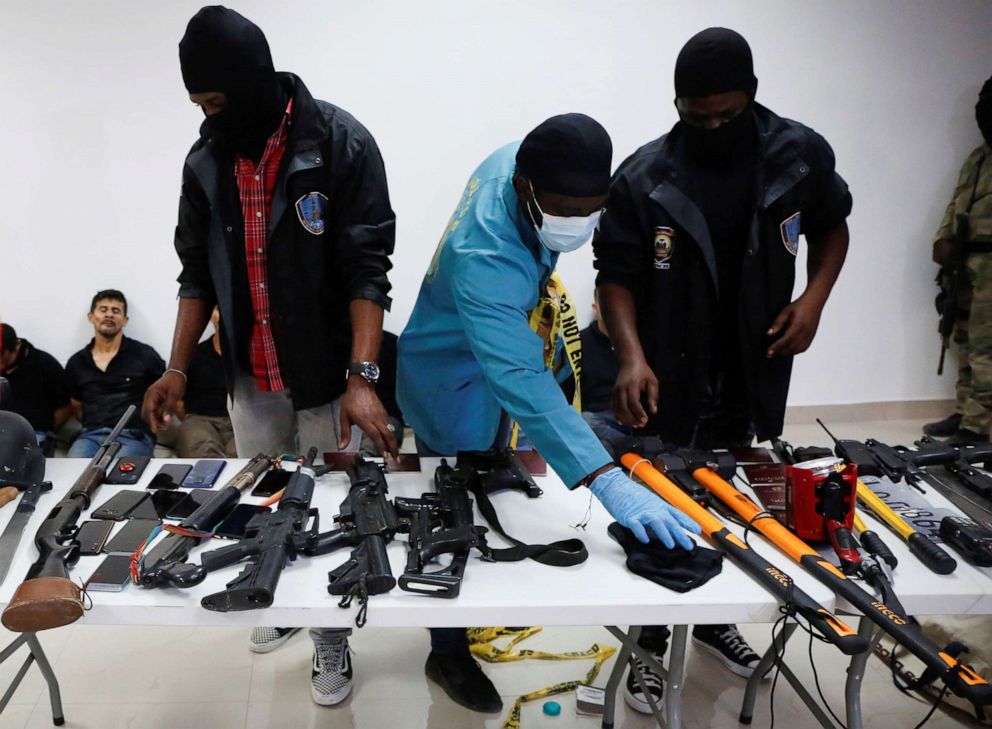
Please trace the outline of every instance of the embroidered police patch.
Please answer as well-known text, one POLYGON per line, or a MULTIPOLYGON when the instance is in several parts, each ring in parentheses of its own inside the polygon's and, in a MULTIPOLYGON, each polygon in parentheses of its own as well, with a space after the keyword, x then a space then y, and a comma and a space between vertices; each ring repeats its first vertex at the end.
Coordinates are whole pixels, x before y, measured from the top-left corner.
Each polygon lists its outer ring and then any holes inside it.
POLYGON ((668 261, 672 255, 673 251, 674 230, 669 227, 660 226, 655 228, 654 241, 654 267, 657 269, 668 269, 670 265, 668 261))
POLYGON ((787 251, 794 256, 797 255, 799 247, 799 239, 801 227, 801 213, 797 212, 780 223, 780 229, 783 243, 787 251))
POLYGON ((319 192, 310 192, 297 200, 295 206, 299 221, 304 228, 313 235, 322 235, 325 229, 324 213, 327 197, 319 192))

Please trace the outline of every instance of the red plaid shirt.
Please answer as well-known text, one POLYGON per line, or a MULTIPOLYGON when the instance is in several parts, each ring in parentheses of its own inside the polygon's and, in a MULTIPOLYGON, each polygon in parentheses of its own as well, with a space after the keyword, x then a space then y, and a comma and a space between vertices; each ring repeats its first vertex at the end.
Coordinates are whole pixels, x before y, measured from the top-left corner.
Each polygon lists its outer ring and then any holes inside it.
POLYGON ((253 315, 250 355, 253 373, 259 391, 281 391, 285 388, 280 372, 275 343, 270 324, 270 301, 267 276, 267 256, 268 230, 272 199, 281 160, 285 151, 292 105, 291 99, 278 129, 270 136, 258 165, 251 160, 238 155, 235 159, 235 171, 244 221, 247 270, 253 315))

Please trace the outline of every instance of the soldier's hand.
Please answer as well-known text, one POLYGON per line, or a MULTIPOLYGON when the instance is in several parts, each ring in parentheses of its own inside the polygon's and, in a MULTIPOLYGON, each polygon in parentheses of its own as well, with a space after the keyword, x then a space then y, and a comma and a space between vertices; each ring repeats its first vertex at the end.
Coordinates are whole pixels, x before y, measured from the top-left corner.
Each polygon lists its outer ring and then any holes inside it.
POLYGON ((649 415, 657 414, 658 394, 658 380, 645 360, 641 359, 632 363, 622 364, 614 388, 612 403, 614 414, 621 423, 636 427, 642 427, 647 424, 649 415), (642 397, 646 393, 647 412, 642 404, 642 397))
POLYGON ((933 242, 932 261, 941 267, 951 262, 954 252, 954 245, 953 241, 946 239, 941 239, 933 242))
POLYGON ((776 338, 767 351, 767 357, 796 355, 808 349, 817 331, 823 305, 816 301, 801 296, 786 307, 780 313, 767 333, 769 337, 776 338))
POLYGON ((393 427, 383 406, 377 396, 373 385, 359 376, 351 376, 348 381, 347 389, 342 402, 340 418, 341 439, 338 445, 339 450, 344 450, 349 446, 351 439, 351 425, 357 425, 375 444, 376 452, 385 456, 387 452, 395 456, 399 452, 393 427))
POLYGON ((178 413, 179 402, 184 398, 186 387, 186 380, 178 372, 170 371, 164 374, 148 388, 145 394, 140 415, 149 425, 153 431, 163 430, 169 426, 173 415, 178 413))

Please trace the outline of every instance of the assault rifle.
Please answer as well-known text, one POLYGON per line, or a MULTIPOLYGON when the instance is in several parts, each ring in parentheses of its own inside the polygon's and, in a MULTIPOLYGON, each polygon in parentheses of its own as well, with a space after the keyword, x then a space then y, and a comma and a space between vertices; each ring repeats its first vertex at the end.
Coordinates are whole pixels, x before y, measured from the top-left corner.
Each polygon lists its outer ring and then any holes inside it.
POLYGON ((343 596, 339 606, 348 607, 354 597, 358 597, 361 608, 355 624, 363 625, 369 596, 390 591, 396 584, 389 563, 386 545, 397 532, 404 531, 409 527, 409 521, 401 519, 388 499, 388 489, 382 468, 376 464, 359 457, 346 470, 352 485, 335 519, 340 528, 318 535, 307 554, 321 555, 345 546, 353 546, 349 559, 341 565, 328 573, 328 593, 343 596))
POLYGON ((244 537, 235 544, 207 552, 202 555, 200 564, 182 570, 179 579, 172 578, 173 583, 180 587, 190 587, 202 582, 208 573, 246 559, 251 561, 238 576, 226 585, 226 590, 202 597, 201 604, 205 609, 222 612, 261 609, 271 606, 281 574, 287 563, 303 553, 317 535, 316 509, 310 508, 315 476, 313 464, 318 449, 312 447, 299 467, 290 477, 276 511, 256 514, 247 524, 244 537), (314 525, 308 527, 312 516, 314 525))
POLYGON ((78 530, 77 523, 82 512, 89 508, 93 495, 104 481, 111 463, 122 446, 118 439, 137 408, 132 404, 123 414, 68 493, 51 511, 36 533, 35 544, 39 552, 39 557, 29 570, 24 581, 15 591, 2 616, 3 625, 14 632, 34 632, 69 624, 79 619, 84 614, 80 588, 68 578, 68 569, 78 561, 79 553, 75 537, 78 530))
POLYGON ((185 564, 185 560, 192 549, 209 537, 209 533, 219 525, 232 511, 238 503, 242 492, 253 485, 258 477, 268 469, 273 461, 267 456, 259 453, 221 489, 178 525, 179 531, 169 533, 142 558, 137 569, 138 582, 142 587, 151 588, 170 584, 182 586, 186 573, 197 569, 195 565, 185 564))
POLYGON ((481 477, 475 469, 463 467, 454 470, 444 459, 434 473, 435 492, 423 494, 420 499, 395 498, 396 510, 410 515, 408 562, 405 571, 399 580, 400 589, 441 598, 454 598, 458 596, 471 548, 477 548, 487 560, 492 560, 492 552, 486 541, 487 527, 474 525, 473 503, 469 493, 477 487, 476 481, 481 477), (452 554, 450 565, 433 571, 424 571, 441 554, 452 554))

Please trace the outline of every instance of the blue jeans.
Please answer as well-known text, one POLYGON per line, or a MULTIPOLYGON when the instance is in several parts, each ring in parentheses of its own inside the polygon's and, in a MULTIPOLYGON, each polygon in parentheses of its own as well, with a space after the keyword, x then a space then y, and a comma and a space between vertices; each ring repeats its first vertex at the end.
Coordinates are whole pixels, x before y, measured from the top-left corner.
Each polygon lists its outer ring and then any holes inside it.
MULTIPOLYGON (((119 440, 121 447, 117 456, 151 456, 154 450, 155 438, 143 430, 137 429, 125 429, 120 433, 119 440)), ((82 431, 73 442, 67 453, 67 457, 80 458, 91 458, 95 456, 103 442, 111 432, 112 428, 106 427, 82 431)))
POLYGON ((624 425, 618 421, 612 411, 583 411, 582 417, 601 441, 608 443, 631 436, 633 431, 631 427, 624 425))

